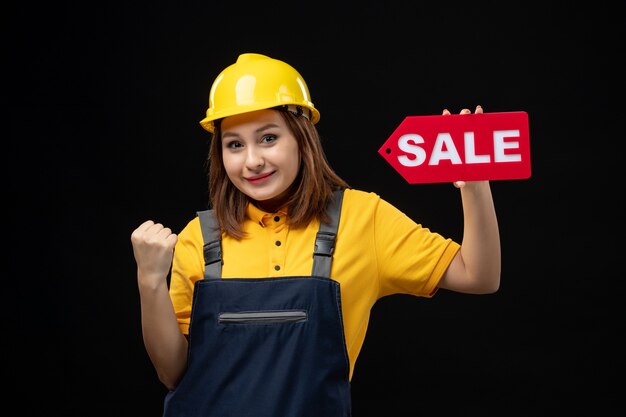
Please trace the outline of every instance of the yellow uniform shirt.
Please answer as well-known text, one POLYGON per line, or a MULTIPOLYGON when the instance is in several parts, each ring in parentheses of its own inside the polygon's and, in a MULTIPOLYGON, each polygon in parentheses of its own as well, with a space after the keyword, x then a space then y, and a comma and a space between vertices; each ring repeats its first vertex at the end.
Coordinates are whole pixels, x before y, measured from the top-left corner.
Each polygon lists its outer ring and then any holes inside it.
MULTIPOLYGON (((437 284, 460 247, 457 243, 423 227, 374 193, 347 189, 344 195, 330 278, 340 283, 342 311, 346 345, 350 361, 350 380, 353 373, 355 363, 365 338, 372 306, 381 297, 398 293, 426 297, 430 297, 437 291, 437 284)), ((254 278, 311 275, 315 237, 319 227, 319 221, 312 222, 307 228, 291 229, 285 223, 285 213, 266 213, 249 204, 243 229, 249 237, 239 240, 223 236, 222 245, 222 278, 254 278)), ((170 294, 182 333, 188 334, 194 284, 204 276, 203 240, 199 220, 196 216, 179 234, 171 272, 170 294)))

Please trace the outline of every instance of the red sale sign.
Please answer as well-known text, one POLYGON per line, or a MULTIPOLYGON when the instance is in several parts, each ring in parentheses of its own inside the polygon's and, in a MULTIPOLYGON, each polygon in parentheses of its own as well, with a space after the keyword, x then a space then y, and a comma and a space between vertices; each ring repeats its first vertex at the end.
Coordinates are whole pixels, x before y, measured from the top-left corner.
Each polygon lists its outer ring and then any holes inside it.
POLYGON ((396 171, 411 184, 462 181, 518 179, 527 179, 531 176, 528 114, 525 111, 474 114, 427 116, 407 116, 378 151, 396 171))

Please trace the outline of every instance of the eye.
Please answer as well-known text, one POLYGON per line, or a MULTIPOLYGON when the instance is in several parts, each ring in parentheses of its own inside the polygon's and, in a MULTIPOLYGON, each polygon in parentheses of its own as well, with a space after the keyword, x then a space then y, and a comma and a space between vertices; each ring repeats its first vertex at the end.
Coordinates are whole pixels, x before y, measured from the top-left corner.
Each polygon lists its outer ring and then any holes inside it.
POLYGON ((277 136, 272 134, 267 134, 263 136, 262 135, 261 142, 264 143, 271 143, 277 140, 277 136))
POLYGON ((229 149, 235 149, 243 147, 242 143, 238 141, 235 140, 225 143, 225 147, 229 149))

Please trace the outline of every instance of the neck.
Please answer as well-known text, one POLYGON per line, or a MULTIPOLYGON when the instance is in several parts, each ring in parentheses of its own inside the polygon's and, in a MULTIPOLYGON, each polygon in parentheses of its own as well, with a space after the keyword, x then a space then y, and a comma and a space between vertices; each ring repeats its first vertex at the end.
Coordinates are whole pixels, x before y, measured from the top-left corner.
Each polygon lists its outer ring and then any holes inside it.
POLYGON ((285 205, 286 201, 281 200, 277 200, 271 199, 273 200, 259 201, 253 201, 253 204, 263 211, 270 213, 274 213, 276 212, 285 205))

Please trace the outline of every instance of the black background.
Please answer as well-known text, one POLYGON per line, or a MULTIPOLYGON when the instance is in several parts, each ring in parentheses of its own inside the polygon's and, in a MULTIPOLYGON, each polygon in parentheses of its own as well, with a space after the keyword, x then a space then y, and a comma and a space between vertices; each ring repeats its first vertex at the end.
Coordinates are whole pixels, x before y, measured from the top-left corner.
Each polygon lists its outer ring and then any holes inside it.
POLYGON ((460 241, 463 220, 458 192, 451 184, 408 185, 376 152, 406 115, 438 114, 481 104, 486 111, 525 111, 529 113, 532 171, 531 179, 491 182, 502 237, 503 267, 501 291, 489 296, 469 296, 442 291, 432 300, 395 296, 384 298, 373 309, 369 331, 352 382, 354 416, 389 415, 537 416, 576 410, 602 416, 624 413, 621 379, 624 371, 622 282, 623 182, 623 20, 611 3, 597 2, 578 8, 567 2, 427 2, 342 2, 333 6, 304 2, 196 2, 128 4, 71 2, 10 5, 4 17, 5 67, 3 103, 10 133, 4 137, 6 226, 5 323, 9 323, 5 378, 17 394, 10 399, 21 415, 160 416, 164 391, 148 359, 141 338, 139 299, 129 233, 145 219, 155 219, 178 231, 207 203, 205 164, 209 135, 197 124, 206 111, 208 91, 217 74, 244 52, 262 53, 289 62, 304 76, 322 118, 318 126, 331 164, 353 187, 376 192, 427 227, 460 241))

